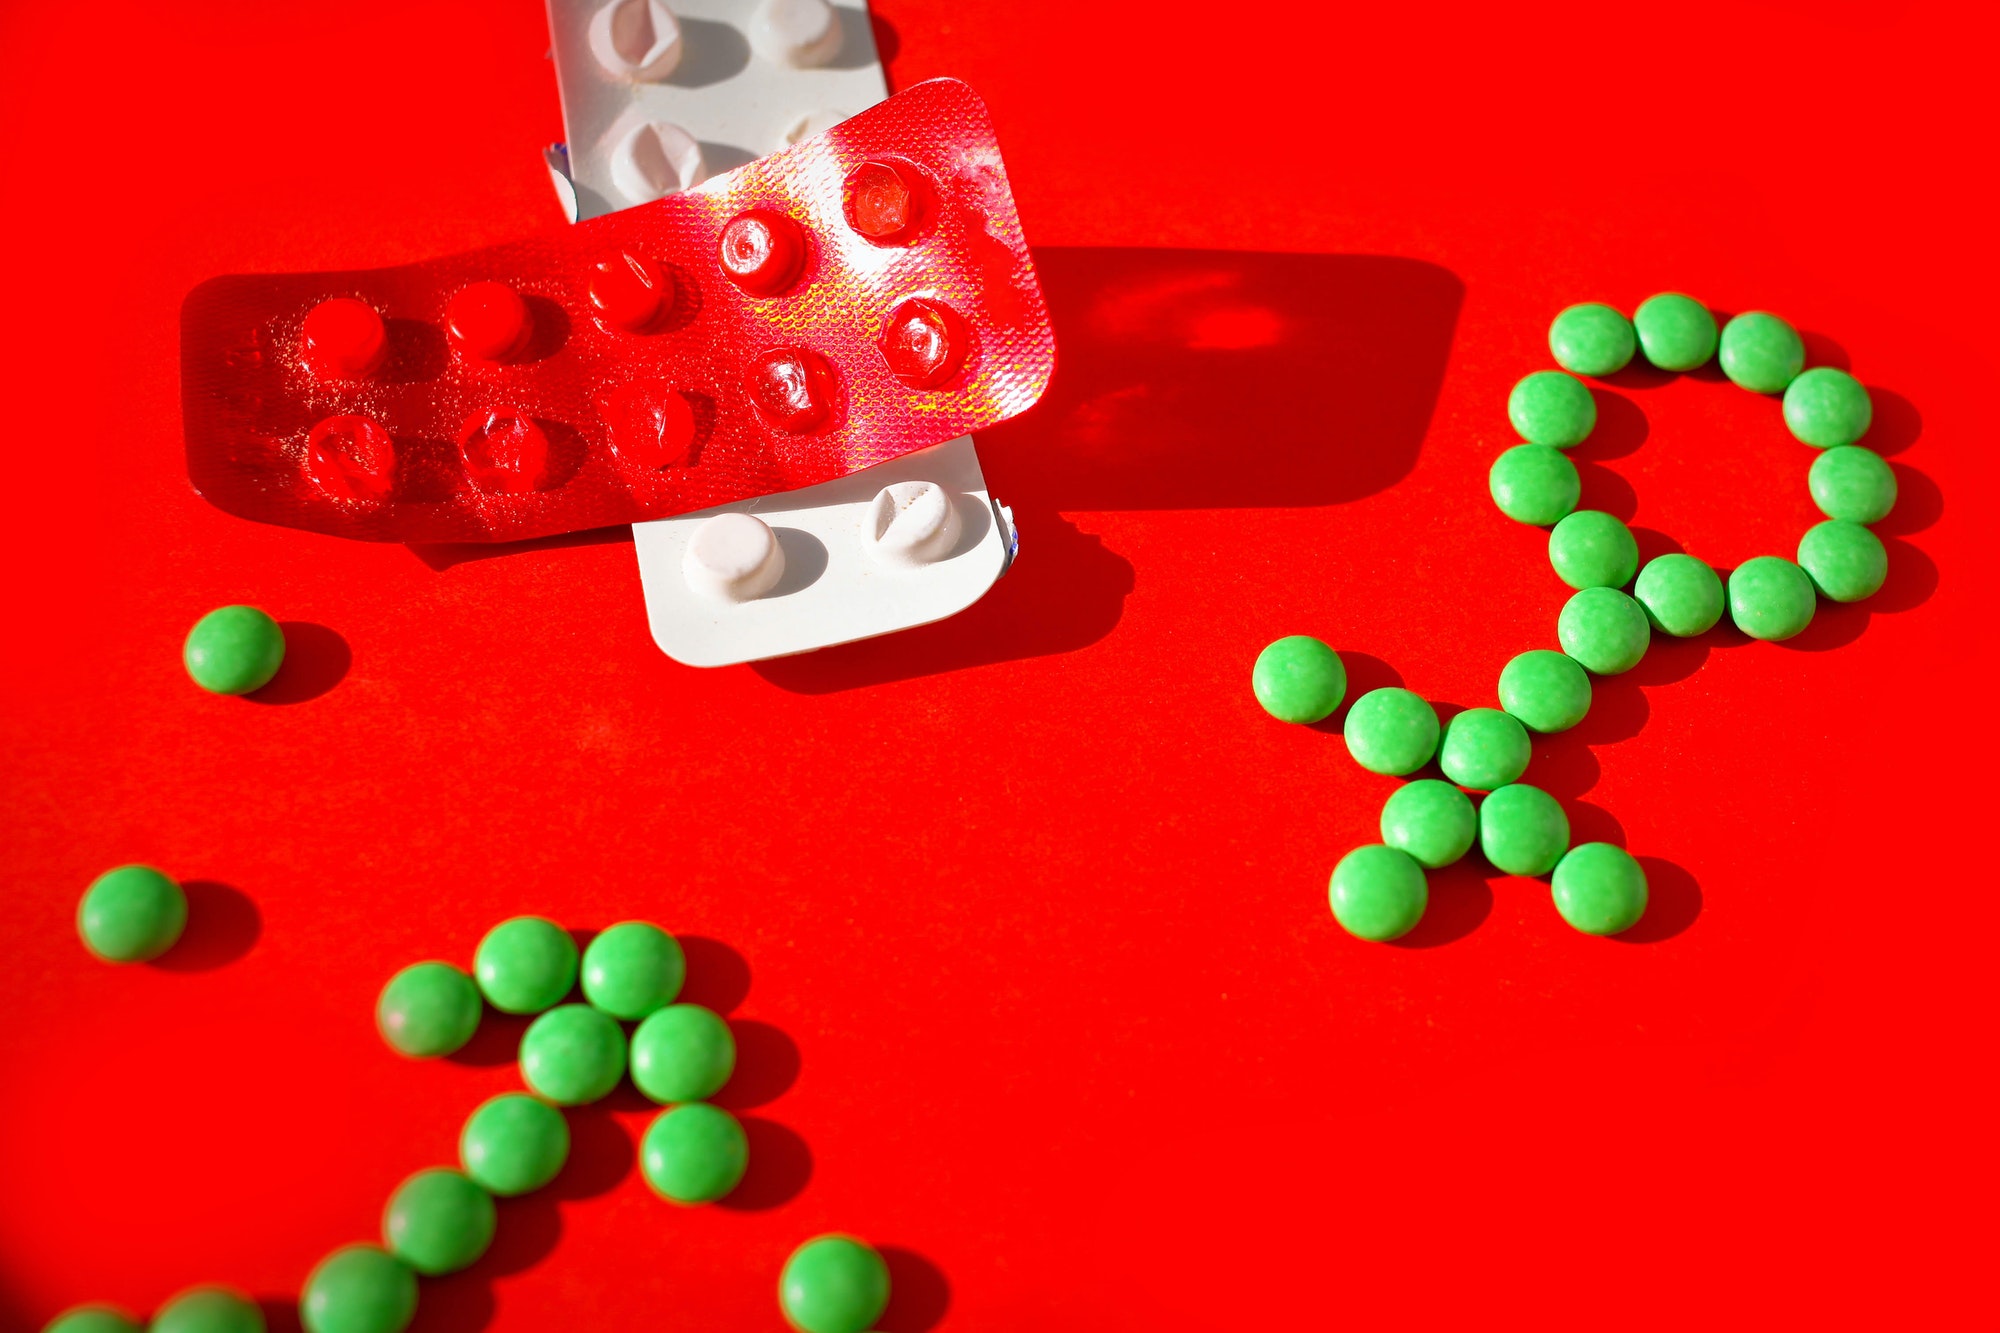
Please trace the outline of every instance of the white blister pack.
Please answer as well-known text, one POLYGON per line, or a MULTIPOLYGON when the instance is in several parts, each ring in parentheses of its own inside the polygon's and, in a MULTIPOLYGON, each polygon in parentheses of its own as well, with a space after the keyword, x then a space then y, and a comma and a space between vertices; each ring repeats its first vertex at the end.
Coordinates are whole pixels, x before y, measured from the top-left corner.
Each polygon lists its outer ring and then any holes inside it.
POLYGON ((548 0, 551 38, 567 137, 566 151, 551 149, 548 163, 573 222, 654 200, 793 144, 887 98, 887 87, 865 5, 824 0, 548 0))
POLYGON ((1010 512, 991 498, 969 435, 823 484, 633 527, 651 633, 663 652, 689 666, 719 666, 794 654, 930 623, 963 611, 986 593, 1011 562, 1017 543, 1010 512))

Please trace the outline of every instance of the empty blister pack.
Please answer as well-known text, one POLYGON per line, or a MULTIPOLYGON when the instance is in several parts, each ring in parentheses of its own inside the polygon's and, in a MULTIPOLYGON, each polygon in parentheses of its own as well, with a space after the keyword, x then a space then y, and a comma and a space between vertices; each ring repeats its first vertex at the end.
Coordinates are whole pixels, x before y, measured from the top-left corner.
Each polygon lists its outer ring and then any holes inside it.
POLYGON ((824 482, 1009 418, 1039 399, 1053 366, 1053 337, 984 104, 959 81, 935 79, 797 145, 697 187, 544 237, 404 267, 354 272, 219 278, 197 287, 183 307, 183 404, 190 478, 205 498, 244 517, 359 538, 418 542, 512 540, 670 516, 824 482))
POLYGON ((887 87, 866 8, 856 0, 834 5, 825 0, 548 0, 549 25, 567 138, 566 155, 550 159, 573 220, 593 217, 665 196, 810 137, 887 97, 887 87))

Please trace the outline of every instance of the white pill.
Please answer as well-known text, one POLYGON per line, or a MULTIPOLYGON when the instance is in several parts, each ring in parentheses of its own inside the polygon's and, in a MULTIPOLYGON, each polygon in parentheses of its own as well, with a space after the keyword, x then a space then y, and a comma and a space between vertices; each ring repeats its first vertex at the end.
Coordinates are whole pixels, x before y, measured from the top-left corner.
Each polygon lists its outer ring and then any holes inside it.
POLYGON ((872 555, 887 565, 911 567, 932 563, 949 555, 957 545, 963 526, 954 498, 943 488, 927 481, 898 482, 878 492, 870 506, 865 522, 864 539, 872 555))
POLYGON ((842 26, 838 15, 826 0, 761 0, 749 23, 748 35, 752 48, 759 56, 774 63, 804 68, 827 65, 839 54, 842 43, 842 26))
POLYGON ((682 127, 668 122, 644 122, 632 128, 618 141, 609 158, 613 185, 633 204, 645 203, 692 188, 708 175, 699 143, 682 127))
POLYGON ((728 602, 749 602, 769 591, 782 577, 786 566, 783 551, 771 527, 751 514, 734 512, 715 515, 696 528, 689 542, 682 563, 684 577, 692 589, 705 596, 728 602))
POLYGON ((779 141, 773 145, 772 151, 779 151, 818 135, 849 118, 849 113, 830 109, 818 109, 803 114, 788 124, 779 141))
POLYGON ((680 25, 663 0, 613 0, 593 15, 587 36, 592 53, 605 69, 618 78, 637 81, 653 81, 665 78, 679 65, 683 49, 680 25))

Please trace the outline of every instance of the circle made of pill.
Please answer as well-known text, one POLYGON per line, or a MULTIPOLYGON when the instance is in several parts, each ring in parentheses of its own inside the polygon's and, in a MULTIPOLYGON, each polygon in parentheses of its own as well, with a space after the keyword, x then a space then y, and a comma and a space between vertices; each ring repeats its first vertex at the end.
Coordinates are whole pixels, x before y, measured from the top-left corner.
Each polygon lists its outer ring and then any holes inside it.
POLYGON ((1435 753, 1441 732, 1433 706, 1406 688, 1387 687, 1365 693, 1350 707, 1343 724, 1344 740, 1357 763, 1372 772, 1399 777, 1422 767, 1435 753))
POLYGON ((1423 867, 1408 853, 1381 843, 1354 848, 1337 865, 1329 883, 1329 901, 1336 920, 1348 932, 1367 941, 1388 941, 1402 937, 1420 922, 1428 903, 1427 885, 1423 867))
POLYGON ((1847 372, 1831 367, 1817 367, 1800 372, 1784 389, 1783 416, 1792 434, 1802 442, 1823 449, 1854 445, 1872 425, 1872 401, 1866 389, 1847 372))
POLYGON ((578 951, 571 936, 554 923, 541 917, 521 916, 499 923, 483 938, 475 954, 475 975, 481 992, 496 1009, 515 1014, 537 1013, 561 1002, 575 983, 578 970, 578 951))
POLYGON ((1509 421, 1524 441, 1559 448, 1572 447, 1587 438, 1596 425, 1597 409, 1589 388, 1570 375, 1560 371, 1536 371, 1524 377, 1512 388, 1507 406, 1509 421))
POLYGON ((683 1003, 668 1006, 647 1017, 631 1035, 630 1066, 634 1085, 651 1100, 662 1103, 701 1101, 719 1091, 733 1074, 737 1053, 734 1036, 725 1020, 703 1005, 683 1003))
POLYGON ((41 1333, 144 1333, 143 1326, 134 1318, 120 1308, 104 1303, 92 1303, 66 1310, 44 1327, 41 1333))
POLYGON ((1573 588, 1609 587, 1620 588, 1631 582, 1639 566, 1636 540, 1623 522, 1604 511, 1578 509, 1557 523, 1549 535, 1549 560, 1558 577, 1573 588))
POLYGON ((214 1284, 206 1284, 185 1290, 171 1298, 156 1311, 148 1327, 150 1333, 266 1333, 267 1323, 261 1308, 245 1294, 232 1288, 214 1284))
POLYGON ((1897 500, 1898 486, 1891 466, 1872 450, 1854 445, 1829 447, 1815 459, 1809 471, 1809 487, 1813 500, 1826 516, 1870 525, 1887 516, 1897 500))
POLYGON ((1591 587, 1576 592, 1563 606, 1558 619, 1558 637, 1562 650, 1596 675, 1615 675, 1630 669, 1642 659, 1650 642, 1650 627, 1645 612, 1633 598, 1612 587, 1591 587))
POLYGON ((185 894, 177 883, 156 868, 129 864, 107 871, 92 882, 79 902, 76 919, 79 936, 88 950, 101 960, 113 963, 145 962, 162 955, 177 942, 185 927, 188 912, 185 894))
POLYGON ((300 1298, 299 1313, 307 1333, 402 1333, 414 1316, 418 1297, 417 1277, 411 1268, 379 1246, 358 1244, 340 1248, 323 1258, 307 1278, 300 1298))
POLYGON ((1563 369, 1579 375, 1605 376, 1623 369, 1633 357, 1637 344, 1633 326, 1620 311, 1601 303, 1583 303, 1567 307, 1556 316, 1549 329, 1549 344, 1552 356, 1563 369))
POLYGON ((1467 853, 1478 835, 1478 819, 1470 799, 1453 784, 1435 779, 1421 779, 1405 785, 1392 794, 1382 809, 1380 824, 1383 843, 1410 856, 1426 869, 1436 869, 1455 863, 1467 853))
POLYGON ((185 639, 183 658, 186 672, 202 689, 218 694, 245 695, 271 681, 283 662, 286 644, 282 629, 266 612, 246 604, 220 607, 198 620, 185 639))
POLYGON ((564 1166, 570 1147, 570 1133, 564 1115, 547 1103, 523 1093, 505 1093, 483 1102, 467 1119, 460 1134, 460 1162, 468 1177, 492 1194, 507 1198, 531 1192, 551 1182, 564 1166))
POLYGON ((416 1172, 400 1184, 386 1205, 382 1225, 384 1242, 388 1250, 422 1276, 436 1276, 459 1271, 476 1262, 491 1244, 498 1219, 492 1196, 464 1174, 444 1167, 416 1172))
POLYGON ((1547 874, 1556 866, 1569 844, 1570 825, 1560 803, 1543 789, 1517 782, 1490 792, 1479 806, 1481 852, 1489 862, 1504 872, 1525 877, 1547 874))
POLYGON ((671 1107, 657 1115, 644 1136, 641 1148, 641 1170, 649 1186, 661 1197, 680 1205, 703 1205, 727 1195, 741 1181, 748 1164, 748 1142, 740 1123, 727 1110, 696 1100, 671 1107))
POLYGON ((1606 843, 1584 843, 1570 850, 1555 867, 1552 879, 1552 897, 1559 912, 1570 925, 1585 934, 1612 935, 1632 927, 1644 913, 1649 898, 1644 870, 1625 849, 1606 843))
POLYGON ((1581 484, 1576 466, 1563 452, 1548 445, 1520 444, 1500 454, 1489 472, 1489 489, 1496 506, 1511 519, 1538 527, 1556 524, 1575 510, 1580 498, 1581 484))
POLYGON ((1521 722, 1503 710, 1472 707, 1453 716, 1445 728, 1438 752, 1439 767, 1448 779, 1458 785, 1480 791, 1489 791, 1515 782, 1527 768, 1531 755, 1531 742, 1521 722))
POLYGON ((1781 642, 1805 630, 1815 611, 1815 590, 1809 577, 1797 564, 1777 556, 1760 556, 1745 562, 1731 573, 1727 586, 1728 609, 1735 625, 1751 638, 1781 642))
POLYGON ((1696 558, 1680 553, 1668 553, 1654 558, 1641 570, 1634 588, 1634 597, 1644 610, 1652 629, 1677 637, 1690 637, 1707 631, 1718 622, 1726 606, 1722 581, 1712 568, 1696 558))
POLYGON ((1718 360, 1726 376, 1738 386, 1761 394, 1783 393, 1804 368, 1803 340, 1788 322, 1768 312, 1754 311, 1735 316, 1723 327, 1718 344, 1718 360))
POLYGON ((1307 635, 1293 635, 1273 641, 1260 652, 1252 669, 1252 688, 1256 699, 1269 715, 1283 722, 1305 724, 1321 721, 1337 709, 1346 694, 1347 676, 1339 655, 1324 642, 1307 635))
POLYGON ((890 1277, 886 1263, 870 1245, 850 1235, 830 1234, 812 1238, 796 1248, 785 1264, 779 1280, 779 1303, 786 1320, 800 1333, 867 1333, 886 1308, 890 1295, 890 1277))
POLYGON ((1547 650, 1529 650, 1510 660, 1501 672, 1497 688, 1502 708, 1532 730, 1547 734, 1568 730, 1586 717, 1592 701, 1592 689, 1584 669, 1568 654, 1547 650))
POLYGON ((597 1009, 581 1004, 563 1004, 540 1015, 522 1036, 519 1061, 523 1079, 534 1093, 558 1105, 582 1105, 598 1100, 615 1088, 626 1070, 626 1039, 616 1021, 597 1009))
POLYGON ((432 1058, 448 1055, 462 1048, 476 1032, 483 1009, 480 993, 472 978, 460 969, 440 961, 424 961, 402 969, 382 988, 376 1011, 378 1029, 391 1048, 411 1058, 432 1058))
POLYGON ((1633 322, 1639 344, 1648 361, 1657 368, 1673 372, 1683 372, 1699 368, 1714 355, 1718 340, 1718 329, 1713 316, 1706 306, 1690 297, 1679 293, 1661 293, 1643 301, 1634 313, 1633 322))
POLYGON ((649 922, 631 921, 616 924, 597 935, 582 953, 581 987, 587 1001, 617 1019, 637 1021, 672 1003, 681 990, 686 974, 685 954, 676 939, 649 922))
POLYGON ((1839 604, 1863 600, 1880 589, 1887 577, 1887 553, 1881 541, 1867 527, 1855 522, 1835 519, 1819 523, 1804 534, 1798 547, 1797 564, 1807 574, 1818 593, 1839 604))

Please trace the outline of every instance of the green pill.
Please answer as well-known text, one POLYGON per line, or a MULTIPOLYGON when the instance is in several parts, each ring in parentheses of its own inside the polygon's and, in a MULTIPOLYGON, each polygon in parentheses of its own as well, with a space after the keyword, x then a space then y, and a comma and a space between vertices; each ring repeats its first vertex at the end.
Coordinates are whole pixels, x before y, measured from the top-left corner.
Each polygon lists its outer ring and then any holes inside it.
POLYGON ((1760 394, 1782 393, 1802 371, 1805 351, 1799 335, 1786 321, 1770 313, 1753 311, 1733 317, 1722 330, 1719 341, 1719 360, 1726 376, 1739 386, 1760 394))
POLYGON ((1648 361, 1660 369, 1677 372, 1692 370, 1707 362, 1716 350, 1718 335, 1715 320, 1707 308, 1693 298, 1677 293, 1662 293, 1649 298, 1638 307, 1633 318, 1637 339, 1648 361))
POLYGON ((1632 324, 1616 309, 1602 303, 1583 303, 1568 307, 1557 315, 1550 328, 1549 345, 1555 360, 1566 370, 1578 375, 1605 376, 1624 368, 1635 354, 1636 340, 1632 324))
POLYGON ((617 1085, 626 1068, 626 1040, 616 1021, 588 1005, 567 1004, 548 1011, 534 1021, 523 1036, 520 1049, 520 1065, 523 1078, 533 1092, 558 1105, 581 1105, 601 1099, 617 1085))
POLYGON ((455 1170, 436 1168, 414 1173, 399 1186, 384 1209, 383 1236, 387 1249, 421 1275, 436 1276, 459 1271, 478 1261, 492 1242, 496 1225, 496 1211, 492 1196, 465 1175, 455 1170))
POLYGON ((78 905, 77 932, 88 950, 101 960, 113 963, 143 962, 157 957, 172 947, 184 930, 187 916, 187 901, 180 886, 159 870, 141 865, 125 865, 103 873, 89 886, 78 905))
POLYGON ((1510 660, 1500 674, 1498 692, 1503 709, 1527 727, 1542 733, 1560 732, 1575 726, 1588 714, 1593 692, 1584 669, 1572 658, 1563 653, 1547 650, 1530 650, 1510 660))
POLYGON ((1751 559, 1732 572, 1726 589, 1731 618, 1742 632, 1754 638, 1777 642, 1794 636, 1808 627, 1815 610, 1815 589, 1809 576, 1797 565, 1780 557, 1764 556, 1751 559))
POLYGON ((1436 869, 1455 863, 1465 855, 1477 837, 1478 820, 1472 802, 1455 785, 1434 779, 1421 779, 1399 788, 1385 803, 1379 823, 1384 844, 1407 854, 1425 868, 1436 869))
POLYGON ((867 1333, 886 1308, 890 1294, 890 1278, 886 1263, 872 1247, 852 1236, 834 1234, 818 1236, 800 1245, 787 1260, 779 1281, 779 1303, 786 1320, 800 1333, 867 1333))
POLYGON ((1574 510, 1580 498, 1580 480, 1575 464, 1559 450, 1546 445, 1522 444, 1506 450, 1495 461, 1489 473, 1489 491, 1497 507, 1509 518, 1538 527, 1555 524, 1574 510))
POLYGON ((1817 367, 1796 375, 1784 391, 1783 414, 1790 431, 1802 442, 1822 449, 1852 445, 1866 433, 1872 422, 1872 402, 1866 389, 1848 373, 1832 367, 1817 367))
POLYGON ((1366 770, 1399 777, 1424 766, 1436 751, 1440 730, 1435 710, 1419 696, 1402 688, 1389 687, 1367 692, 1349 710, 1343 726, 1345 740, 1352 756, 1366 770))
POLYGON ((1331 714, 1343 700, 1347 684, 1344 666, 1337 653, 1321 641, 1310 636, 1298 635, 1277 639, 1262 650, 1253 667, 1252 690, 1259 703, 1273 718, 1290 723, 1314 723, 1331 714))
POLYGON ((1606 512, 1579 509, 1556 524, 1549 537, 1549 559, 1557 575, 1573 588, 1611 587, 1620 588, 1631 581, 1638 568, 1638 552, 1635 538, 1625 524, 1606 512))
POLYGON ((1553 899, 1558 911, 1573 928, 1590 935, 1613 935, 1631 927, 1641 918, 1647 906, 1648 892, 1644 870, 1624 849, 1602 842, 1582 844, 1569 851, 1555 868, 1552 883, 1553 899))
POLYGON ((1528 374, 1513 387, 1508 402, 1508 416, 1515 429, 1526 442, 1560 448, 1572 447, 1587 438, 1596 424, 1597 412, 1590 390, 1574 377, 1560 371, 1541 371, 1528 374))
POLYGON ((685 980, 685 957, 676 939, 651 923, 633 921, 616 924, 595 937, 583 953, 581 984, 584 995, 591 1004, 616 1018, 637 1021, 673 1002, 685 980))
POLYGON ((416 1275, 406 1264, 379 1247, 357 1243, 332 1252, 317 1265, 307 1279, 300 1299, 300 1319, 307 1333, 401 1333, 414 1317, 418 1293, 416 1275))
POLYGON ((1634 593, 1652 628, 1676 637, 1688 637, 1705 632, 1718 622, 1725 608, 1724 590, 1719 576, 1706 563, 1685 554, 1669 553, 1650 560, 1639 574, 1634 593))
POLYGON ((212 611, 196 623, 184 643, 184 665, 190 677, 202 688, 216 694, 239 695, 249 693, 269 682, 281 666, 285 651, 284 632, 270 616, 255 607, 234 604, 212 611))
POLYGON ((481 990, 496 1009, 512 1014, 538 1013, 562 1001, 576 981, 579 957, 573 939, 556 924, 541 917, 521 916, 498 924, 482 939, 475 956, 475 973, 481 990))
POLYGON ((1809 490, 1816 505, 1829 517, 1867 524, 1881 520, 1892 510, 1897 498, 1897 483, 1890 465, 1871 450, 1858 446, 1835 446, 1818 455, 1809 472, 1809 490))
POLYGON ((376 1015, 379 1030, 391 1048, 411 1058, 432 1058, 450 1054, 462 1048, 475 1033, 483 1010, 480 994, 470 975, 442 961, 425 961, 403 968, 386 984, 378 1000, 376 1015))
POLYGON ((1597 587, 1577 591, 1564 606, 1558 619, 1558 638, 1563 650, 1585 668, 1600 675, 1613 675, 1630 669, 1642 659, 1650 642, 1650 630, 1645 610, 1631 597, 1613 588, 1597 587))
POLYGON ((747 1139, 738 1121, 727 1111, 704 1102, 688 1102, 661 1112, 650 1125, 641 1146, 642 1173, 653 1190, 666 1200, 683 1205, 703 1205, 727 1195, 739 1183, 747 1167, 747 1139))
POLYGON ((43 1333, 143 1333, 142 1325, 124 1311, 108 1304, 93 1303, 65 1311, 44 1327, 43 1333))
POLYGON ((1531 754, 1530 740, 1520 721, 1502 710, 1475 707, 1456 714, 1446 726, 1438 754, 1440 768, 1450 781, 1475 790, 1489 791, 1516 781, 1526 769, 1531 754))
POLYGON ((1484 798, 1479 809, 1481 853, 1499 870, 1513 875, 1534 876, 1546 874, 1557 865, 1569 843, 1570 825, 1558 801, 1540 788, 1517 783, 1493 791, 1484 798))
POLYGON ((1829 520, 1810 528, 1800 541, 1797 561, 1820 594, 1837 603, 1857 602, 1879 590, 1887 576, 1887 554, 1882 542, 1863 525, 1845 520, 1829 520))
POLYGON ((155 1313, 149 1327, 150 1333, 266 1333, 266 1320, 260 1307, 243 1293, 221 1285, 204 1285, 189 1289, 173 1297, 155 1313))
POLYGON ((470 1179, 492 1194, 505 1197, 528 1193, 550 1183, 563 1168, 570 1145, 570 1132, 561 1112, 528 1094, 507 1093, 487 1100, 469 1116, 462 1130, 459 1151, 462 1166, 470 1179))
POLYGON ((650 1099, 662 1103, 703 1101, 718 1091, 732 1075, 736 1058, 735 1039, 725 1020, 707 1008, 694 1004, 675 1004, 652 1014, 632 1033, 630 1061, 634 1084, 650 1099))
POLYGON ((1390 941, 1405 935, 1419 923, 1427 905, 1427 887, 1423 868, 1409 854, 1388 845, 1363 845, 1348 853, 1337 865, 1331 877, 1329 895, 1331 908, 1338 923, 1353 935, 1370 941, 1390 941))

